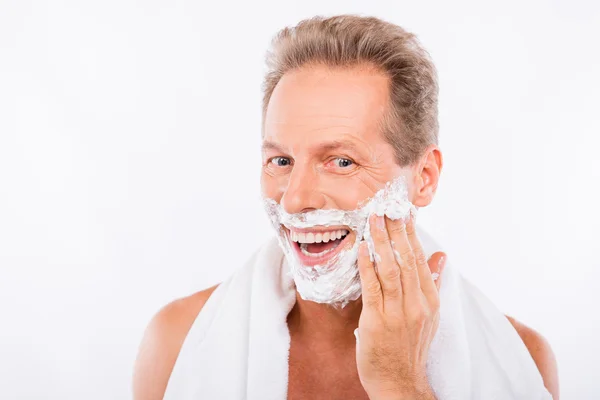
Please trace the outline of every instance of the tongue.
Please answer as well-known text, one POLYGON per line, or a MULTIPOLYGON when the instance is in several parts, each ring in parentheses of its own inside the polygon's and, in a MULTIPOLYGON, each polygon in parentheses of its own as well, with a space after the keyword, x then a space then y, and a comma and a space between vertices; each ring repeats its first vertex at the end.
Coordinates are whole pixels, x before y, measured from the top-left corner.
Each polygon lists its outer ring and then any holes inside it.
POLYGON ((306 245, 306 250, 311 253, 319 253, 332 248, 334 247, 341 242, 341 239, 335 239, 337 240, 330 241, 326 243, 323 242, 319 243, 311 243, 306 245))

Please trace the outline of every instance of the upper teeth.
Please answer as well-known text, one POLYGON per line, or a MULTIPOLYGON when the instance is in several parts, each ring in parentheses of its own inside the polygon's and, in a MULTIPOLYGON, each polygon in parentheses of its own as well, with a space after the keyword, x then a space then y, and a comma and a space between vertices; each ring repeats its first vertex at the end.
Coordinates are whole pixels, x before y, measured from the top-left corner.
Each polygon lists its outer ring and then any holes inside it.
POLYGON ((327 242, 331 240, 339 239, 349 233, 349 231, 344 229, 339 230, 324 232, 302 232, 290 231, 290 234, 292 241, 300 243, 316 243, 327 242))

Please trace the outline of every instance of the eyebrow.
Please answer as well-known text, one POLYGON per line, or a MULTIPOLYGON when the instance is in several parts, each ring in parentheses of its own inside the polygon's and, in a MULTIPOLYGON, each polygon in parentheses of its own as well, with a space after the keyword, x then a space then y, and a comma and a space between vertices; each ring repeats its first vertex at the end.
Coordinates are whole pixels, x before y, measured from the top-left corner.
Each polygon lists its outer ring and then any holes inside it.
POLYGON ((262 151, 270 150, 274 150, 279 152, 284 153, 284 152, 283 148, 279 145, 273 142, 269 141, 263 141, 262 145, 261 147, 262 151))
POLYGON ((358 146, 354 142, 347 140, 335 140, 321 144, 318 148, 323 152, 334 151, 332 150, 346 149, 356 151, 358 150, 358 146))
MULTIPOLYGON (((347 149, 357 151, 358 147, 354 142, 347 140, 332 140, 334 141, 325 142, 320 144, 315 147, 320 152, 325 152, 337 150, 342 149, 347 149)), ((269 141, 263 141, 262 146, 262 151, 269 150, 275 150, 284 153, 284 149, 279 144, 269 141)))

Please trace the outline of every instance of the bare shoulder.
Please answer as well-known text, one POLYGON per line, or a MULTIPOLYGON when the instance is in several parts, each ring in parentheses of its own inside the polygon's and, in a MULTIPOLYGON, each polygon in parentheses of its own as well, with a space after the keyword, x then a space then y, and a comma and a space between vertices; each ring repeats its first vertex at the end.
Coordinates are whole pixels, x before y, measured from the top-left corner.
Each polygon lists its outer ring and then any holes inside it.
POLYGON ((171 302, 158 311, 148 324, 141 343, 135 364, 133 378, 133 391, 135 400, 159 400, 163 399, 167 384, 183 343, 195 319, 210 296, 218 285, 171 302))
POLYGON ((558 371, 555 356, 549 343, 540 333, 509 316, 506 316, 513 326, 521 338, 528 349, 543 379, 545 386, 552 395, 555 400, 559 399, 559 388, 558 371))

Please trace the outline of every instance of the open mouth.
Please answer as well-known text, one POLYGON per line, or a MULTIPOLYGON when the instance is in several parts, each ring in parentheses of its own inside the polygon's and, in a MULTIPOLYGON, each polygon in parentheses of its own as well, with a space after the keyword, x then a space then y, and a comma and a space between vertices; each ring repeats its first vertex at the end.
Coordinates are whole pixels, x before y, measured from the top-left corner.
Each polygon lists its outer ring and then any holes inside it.
POLYGON ((352 235, 352 231, 344 227, 335 227, 337 228, 309 229, 286 229, 290 242, 302 264, 311 266, 325 263, 339 253, 346 245, 352 235))

